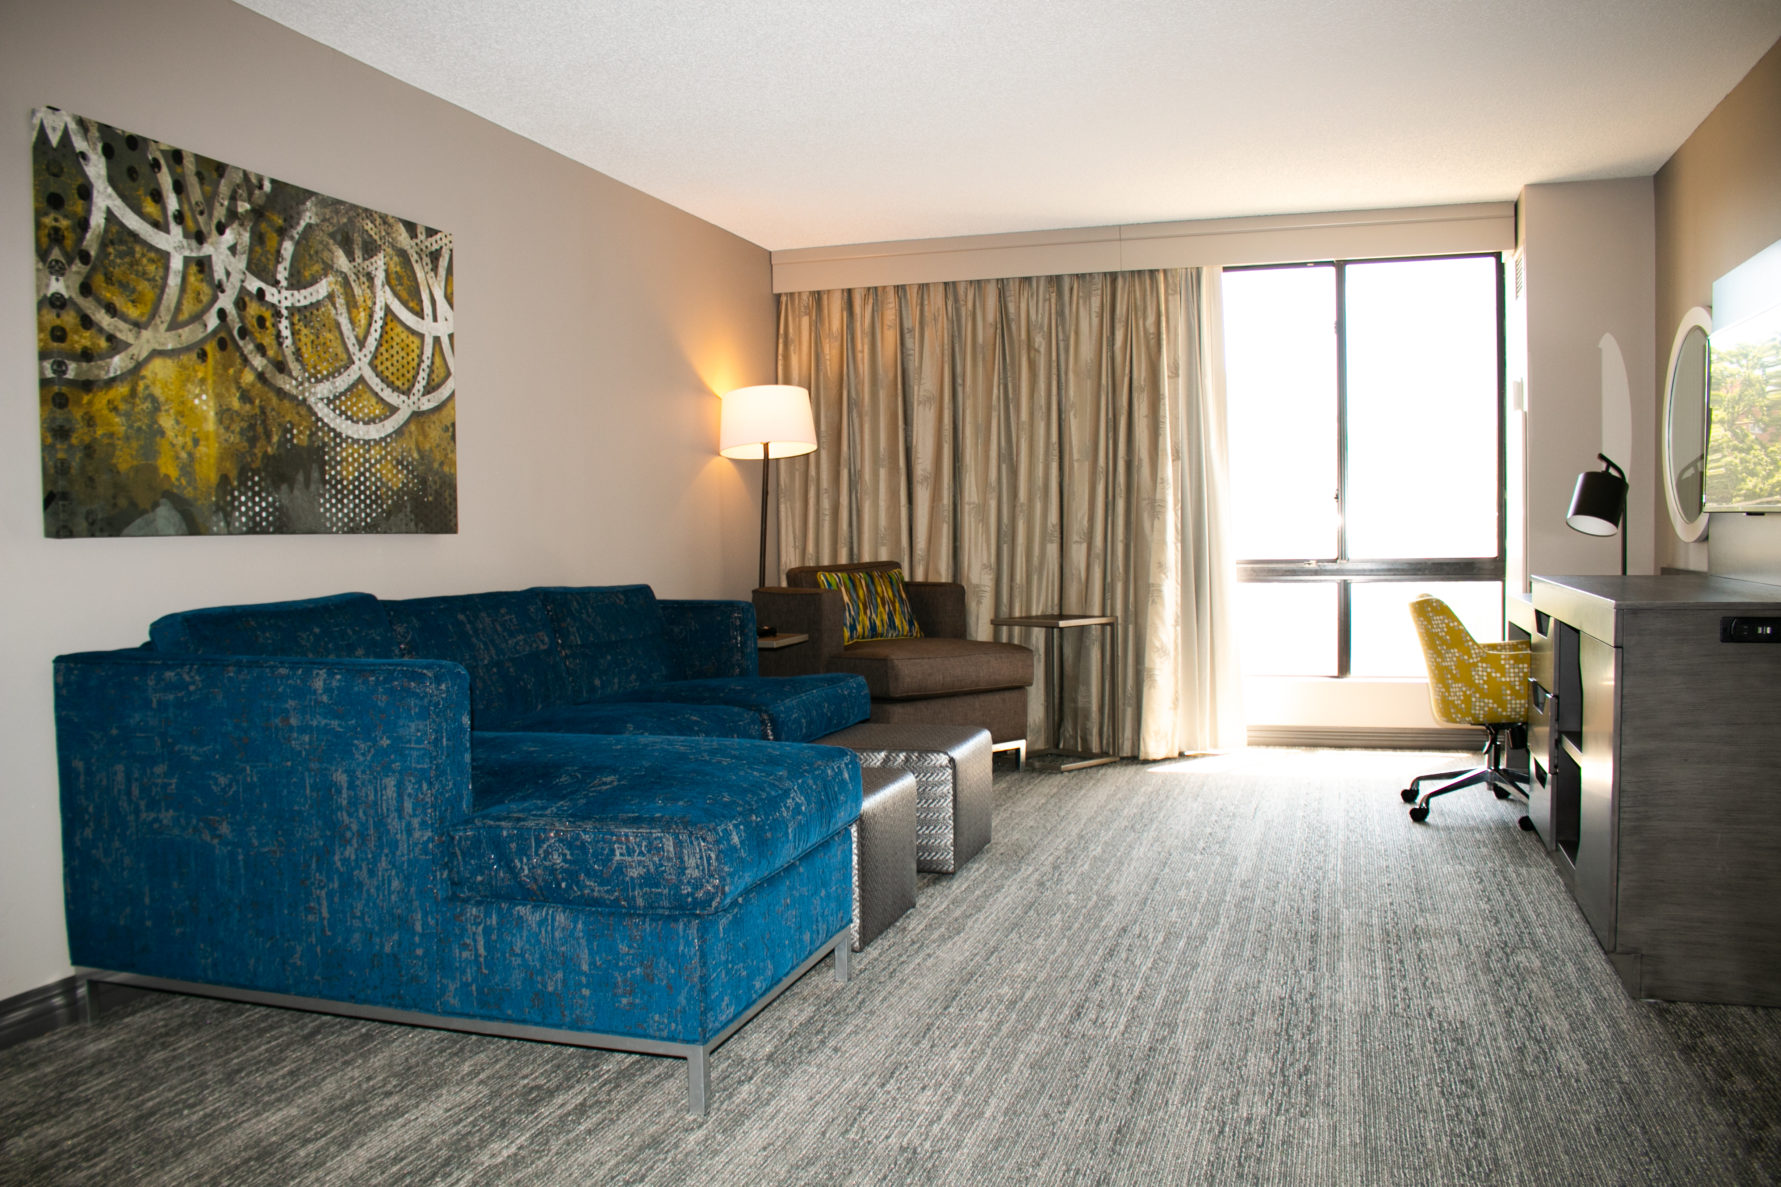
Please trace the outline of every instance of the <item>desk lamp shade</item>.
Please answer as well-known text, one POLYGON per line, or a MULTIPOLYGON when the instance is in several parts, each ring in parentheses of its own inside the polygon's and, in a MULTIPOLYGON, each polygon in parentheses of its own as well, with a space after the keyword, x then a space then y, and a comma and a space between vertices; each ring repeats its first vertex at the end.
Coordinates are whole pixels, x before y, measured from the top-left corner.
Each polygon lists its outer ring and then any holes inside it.
POLYGON ((1622 535, 1622 552, 1621 573, 1626 574, 1626 543, 1623 525, 1628 487, 1624 471, 1604 455, 1598 453, 1598 459, 1604 463, 1604 469, 1581 473, 1576 484, 1566 520, 1568 526, 1579 532, 1596 536, 1622 535))
POLYGON ((741 387, 722 395, 719 454, 730 459, 762 459, 759 586, 766 586, 766 538, 769 472, 772 459, 806 454, 817 450, 817 440, 808 391, 803 387, 777 384, 741 387))

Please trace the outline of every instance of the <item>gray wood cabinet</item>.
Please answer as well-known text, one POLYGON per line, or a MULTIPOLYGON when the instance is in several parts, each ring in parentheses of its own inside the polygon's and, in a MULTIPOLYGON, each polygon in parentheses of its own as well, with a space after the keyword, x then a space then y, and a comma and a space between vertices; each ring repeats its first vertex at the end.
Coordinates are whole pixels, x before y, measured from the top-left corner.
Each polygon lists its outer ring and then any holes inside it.
POLYGON ((1536 772, 1529 814, 1608 957, 1633 996, 1781 1006, 1781 644, 1723 641, 1722 626, 1731 619, 1781 618, 1781 587, 1692 574, 1651 577, 1534 577, 1530 621, 1512 611, 1533 637, 1531 763, 1536 772))

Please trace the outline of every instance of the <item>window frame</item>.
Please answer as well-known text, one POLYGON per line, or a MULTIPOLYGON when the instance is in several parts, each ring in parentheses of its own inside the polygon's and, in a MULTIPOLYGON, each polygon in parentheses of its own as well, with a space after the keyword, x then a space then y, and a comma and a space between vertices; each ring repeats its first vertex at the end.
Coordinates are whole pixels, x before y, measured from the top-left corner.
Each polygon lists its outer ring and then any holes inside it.
POLYGON ((1239 582, 1327 582, 1336 584, 1336 671, 1333 677, 1305 676, 1314 679, 1348 679, 1352 673, 1352 585, 1357 582, 1460 581, 1496 581, 1506 589, 1507 516, 1506 285, 1502 251, 1333 259, 1226 267, 1224 272, 1281 271, 1293 268, 1331 267, 1335 270, 1336 352, 1337 547, 1335 559, 1284 558, 1235 561, 1239 582), (1494 558, 1412 558, 1388 560, 1349 560, 1347 500, 1350 483, 1348 438, 1347 305, 1346 270, 1350 265, 1481 258, 1494 260, 1496 339, 1496 462, 1497 526, 1494 558))

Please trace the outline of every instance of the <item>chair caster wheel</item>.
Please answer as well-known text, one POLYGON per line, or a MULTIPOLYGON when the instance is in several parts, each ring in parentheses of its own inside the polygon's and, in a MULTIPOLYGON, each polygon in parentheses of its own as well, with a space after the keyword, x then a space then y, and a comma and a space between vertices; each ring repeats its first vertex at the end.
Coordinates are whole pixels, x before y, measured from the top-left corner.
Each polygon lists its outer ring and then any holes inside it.
POLYGON ((1518 819, 1518 823, 1521 830, 1525 832, 1533 832, 1535 827, 1530 817, 1524 815, 1518 819))
POLYGON ((1501 787, 1492 787, 1497 799, 1502 800, 1509 798, 1509 792, 1501 787))
POLYGON ((1418 805, 1409 809, 1409 818, 1414 822, 1420 823, 1425 822, 1429 814, 1429 807, 1425 805, 1418 805))
POLYGON ((1406 788, 1401 790, 1400 795, 1403 802, 1408 803, 1414 803, 1418 797, 1416 791, 1412 788, 1406 788))

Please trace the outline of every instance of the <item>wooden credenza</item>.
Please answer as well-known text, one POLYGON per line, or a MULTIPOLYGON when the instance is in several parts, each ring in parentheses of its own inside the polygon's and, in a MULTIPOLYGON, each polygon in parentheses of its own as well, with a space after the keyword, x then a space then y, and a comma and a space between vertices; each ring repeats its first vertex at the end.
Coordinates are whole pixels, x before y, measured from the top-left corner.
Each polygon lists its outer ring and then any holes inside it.
POLYGON ((1534 647, 1530 693, 1530 816, 1594 933, 1631 995, 1672 1000, 1781 1005, 1781 642, 1729 641, 1722 633, 1781 638, 1781 587, 1695 574, 1657 576, 1533 578, 1530 602, 1511 603, 1510 622, 1527 630, 1534 647))

